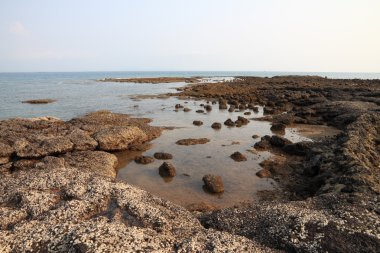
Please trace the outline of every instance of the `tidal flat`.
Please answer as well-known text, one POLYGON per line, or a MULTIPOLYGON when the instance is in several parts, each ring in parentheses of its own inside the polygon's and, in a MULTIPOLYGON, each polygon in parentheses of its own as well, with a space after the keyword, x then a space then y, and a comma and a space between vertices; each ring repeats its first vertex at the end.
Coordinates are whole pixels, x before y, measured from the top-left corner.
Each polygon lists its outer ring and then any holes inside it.
MULTIPOLYGON (((313 76, 282 76, 267 78, 242 76, 218 82, 200 82, 185 86, 177 84, 178 92, 168 92, 162 97, 144 96, 134 99, 130 108, 134 115, 104 111, 92 112, 66 121, 51 117, 27 119, 17 118, 0 121, 0 203, 0 252, 94 252, 99 245, 106 251, 211 252, 280 252, 284 251, 307 252, 376 252, 380 247, 380 178, 379 167, 380 137, 380 80, 332 79, 313 76), (224 190, 214 194, 210 189, 219 189, 222 185, 224 190), (162 167, 166 173, 160 173, 162 167)), ((28 106, 54 106, 59 103, 54 104, 28 106)))

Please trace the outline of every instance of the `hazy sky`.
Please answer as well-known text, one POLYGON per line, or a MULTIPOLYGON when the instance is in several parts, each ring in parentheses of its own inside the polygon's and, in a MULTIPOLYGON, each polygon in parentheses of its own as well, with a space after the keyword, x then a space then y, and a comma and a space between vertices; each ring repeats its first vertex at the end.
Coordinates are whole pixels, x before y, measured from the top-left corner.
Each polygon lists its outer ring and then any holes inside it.
POLYGON ((380 0, 216 0, 61 0, 0 0, 0 72, 17 71, 89 71, 112 70, 241 70, 264 71, 309 71, 380 72, 380 0))

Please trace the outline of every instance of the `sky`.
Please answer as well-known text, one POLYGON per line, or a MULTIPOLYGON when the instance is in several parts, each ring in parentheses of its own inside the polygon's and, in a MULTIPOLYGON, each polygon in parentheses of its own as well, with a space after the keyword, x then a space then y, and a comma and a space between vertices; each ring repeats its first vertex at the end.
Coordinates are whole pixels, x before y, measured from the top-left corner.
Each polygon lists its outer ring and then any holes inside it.
POLYGON ((321 72, 380 72, 380 0, 211 0, 55 0, 0 0, 0 72, 89 71, 218 71, 288 71, 321 72))

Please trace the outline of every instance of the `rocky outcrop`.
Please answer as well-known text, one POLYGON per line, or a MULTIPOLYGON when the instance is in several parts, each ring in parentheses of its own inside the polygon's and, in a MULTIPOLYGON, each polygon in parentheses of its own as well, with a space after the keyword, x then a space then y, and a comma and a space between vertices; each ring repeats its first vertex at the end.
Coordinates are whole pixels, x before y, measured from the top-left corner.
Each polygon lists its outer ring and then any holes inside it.
POLYGON ((186 145, 184 146, 194 145, 205 144, 211 141, 207 138, 200 138, 198 139, 190 138, 188 139, 182 139, 177 141, 176 144, 179 145, 186 145))

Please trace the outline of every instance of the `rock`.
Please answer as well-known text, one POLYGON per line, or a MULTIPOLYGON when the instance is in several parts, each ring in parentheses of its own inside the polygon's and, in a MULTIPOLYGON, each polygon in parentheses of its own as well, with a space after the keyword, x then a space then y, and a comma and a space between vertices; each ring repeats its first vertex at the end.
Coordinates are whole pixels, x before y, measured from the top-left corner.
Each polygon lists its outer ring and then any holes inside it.
POLYGON ((254 146, 255 149, 260 150, 267 150, 271 148, 271 144, 270 141, 271 137, 267 135, 266 135, 262 137, 260 141, 255 143, 254 146))
POLYGON ((244 115, 248 115, 247 116, 252 114, 250 113, 252 112, 244 112, 244 115))
POLYGON ((276 123, 272 125, 270 129, 271 131, 278 132, 285 132, 286 125, 281 123, 276 123))
POLYGON ((247 161, 247 157, 239 152, 237 152, 233 153, 230 157, 235 161, 238 162, 247 161))
POLYGON ((219 108, 220 110, 224 110, 228 109, 228 107, 226 103, 221 103, 223 104, 219 103, 219 108))
POLYGON ((2 143, 0 141, 0 157, 7 157, 11 156, 14 152, 14 149, 10 146, 8 144, 2 143))
POLYGON ((272 108, 268 107, 264 107, 264 114, 274 114, 277 112, 272 108))
POLYGON ((204 113, 204 110, 197 110, 196 113, 204 113))
POLYGON ((154 158, 153 157, 145 156, 139 156, 135 157, 134 161, 139 164, 147 164, 152 163, 154 162, 154 158))
POLYGON ((306 155, 307 153, 310 149, 310 142, 299 142, 297 143, 285 145, 282 150, 291 155, 295 155, 302 156, 306 155))
POLYGON ((105 129, 101 130, 93 135, 93 137, 99 144, 99 149, 106 151, 115 151, 126 150, 132 144, 139 143, 143 142, 147 140, 147 135, 137 127, 112 127, 105 129))
POLYGON ((97 148, 98 144, 88 133, 80 129, 76 129, 72 131, 68 136, 69 139, 74 145, 73 149, 77 151, 93 150, 97 148))
POLYGON ((222 124, 218 122, 215 122, 210 126, 214 129, 221 129, 222 125, 222 124))
POLYGON ((272 175, 271 175, 270 171, 264 168, 265 169, 262 169, 256 173, 257 176, 261 178, 271 178, 272 175))
POLYGON ((260 137, 260 136, 255 134, 251 136, 253 137, 251 138, 256 139, 260 137))
POLYGON ((227 119, 224 123, 224 125, 231 127, 235 126, 235 121, 234 123, 231 119, 227 119))
POLYGON ((194 120, 196 121, 193 121, 193 125, 199 126, 203 125, 203 122, 198 120, 194 120))
POLYGON ((184 108, 184 110, 182 111, 186 112, 190 112, 192 110, 189 108, 184 108))
POLYGON ((177 109, 183 108, 184 107, 180 104, 176 104, 175 107, 177 109))
POLYGON ((277 135, 273 135, 270 139, 270 142, 272 146, 279 147, 285 147, 283 146, 293 143, 287 139, 283 137, 281 137, 277 135))
POLYGON ((129 146, 128 150, 133 151, 138 151, 143 152, 149 150, 151 148, 152 144, 148 143, 142 143, 140 144, 133 144, 129 146))
POLYGON ((240 104, 238 107, 238 108, 240 111, 244 111, 246 108, 247 107, 243 104, 240 104))
POLYGON ((206 111, 211 111, 212 110, 212 106, 210 105, 205 105, 204 107, 206 111))
POLYGON ((44 104, 53 103, 57 101, 53 99, 37 99, 35 100, 30 100, 22 101, 22 103, 37 104, 44 104))
POLYGON ((237 122, 236 120, 235 123, 237 125, 247 125, 249 122, 249 120, 241 116, 238 116, 237 122))
POLYGON ((164 162, 159 168, 159 172, 160 176, 165 177, 172 177, 176 176, 176 170, 174 166, 170 163, 168 162, 164 162))
POLYGON ((159 160, 166 160, 173 159, 173 158, 172 154, 168 153, 161 152, 157 152, 155 153, 154 154, 154 158, 158 159, 159 160))
POLYGON ((206 190, 207 190, 212 193, 220 193, 224 192, 224 185, 221 176, 209 174, 207 175, 205 175, 202 179, 204 183, 206 190))
POLYGON ((116 176, 116 171, 118 160, 116 156, 112 154, 102 151, 81 151, 77 152, 69 153, 63 156, 65 163, 69 166, 82 169, 86 169, 100 175, 115 178, 116 176))
POLYGON ((205 144, 211 141, 207 138, 201 138, 197 139, 189 138, 187 139, 178 140, 176 143, 178 145, 187 145, 185 146, 192 145, 205 144))
POLYGON ((231 105, 229 109, 227 110, 230 112, 234 112, 236 108, 235 106, 231 105))
POLYGON ((48 155, 52 155, 63 154, 73 150, 74 145, 68 138, 62 137, 52 137, 48 138, 40 136, 35 136, 37 137, 32 137, 33 141, 29 141, 25 139, 20 139, 16 141, 14 147, 16 151, 17 156, 23 158, 32 158, 43 157, 48 155))

